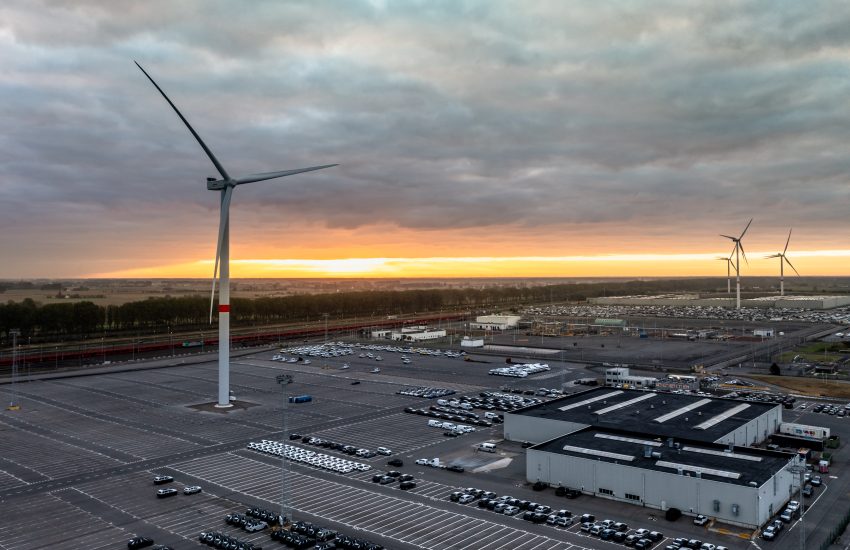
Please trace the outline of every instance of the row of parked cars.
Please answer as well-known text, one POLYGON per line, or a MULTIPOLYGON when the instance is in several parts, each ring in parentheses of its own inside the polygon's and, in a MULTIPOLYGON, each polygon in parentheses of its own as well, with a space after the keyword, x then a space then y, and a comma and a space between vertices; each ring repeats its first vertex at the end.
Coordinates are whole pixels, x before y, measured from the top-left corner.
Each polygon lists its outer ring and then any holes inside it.
POLYGON ((263 548, 252 543, 218 532, 201 532, 199 535, 199 541, 211 547, 223 550, 260 550, 263 548))
POLYGON ((508 412, 544 402, 540 397, 529 397, 524 395, 499 392, 482 392, 475 396, 462 396, 457 400, 461 403, 466 403, 471 405, 475 409, 481 409, 487 411, 493 411, 508 412))
MULTIPOLYGON (((764 540, 771 541, 775 539, 783 529, 785 523, 789 523, 792 521, 794 513, 800 510, 800 502, 795 500, 791 500, 783 511, 778 515, 778 519, 775 519, 764 528, 761 533, 761 538, 764 540)), ((811 485, 807 485, 807 487, 811 487, 811 485)))
POLYGON ((664 539, 664 535, 660 532, 642 528, 631 530, 627 524, 607 519, 598 522, 594 521, 586 521, 581 523, 580 531, 607 541, 620 544, 642 550, 651 548, 664 539))
POLYGON ((173 548, 169 546, 163 545, 154 545, 154 540, 148 537, 140 536, 131 538, 128 542, 128 549, 132 550, 139 548, 151 547, 151 550, 173 550, 173 548))
POLYGON ((288 530, 279 530, 271 533, 271 539, 279 542, 290 548, 321 550, 343 549, 348 550, 384 550, 383 546, 367 540, 340 534, 332 530, 306 522, 299 521, 292 524, 288 530))
POLYGON ((399 483, 399 488, 403 490, 408 490, 416 487, 416 484, 414 476, 410 474, 403 474, 397 471, 389 471, 384 474, 376 473, 372 478, 372 482, 381 484, 382 485, 393 484, 397 482, 399 483))
POLYGON ((455 394, 455 390, 437 387, 416 386, 414 387, 405 387, 395 393, 401 395, 425 398, 430 399, 443 397, 455 394))
POLYGON ((358 448, 354 446, 321 439, 321 438, 294 433, 289 435, 289 439, 293 441, 300 440, 305 443, 342 452, 346 454, 354 455, 365 458, 371 458, 380 455, 388 456, 392 454, 391 450, 385 447, 379 447, 374 451, 363 448, 358 448))
POLYGON ((266 440, 259 442, 251 442, 246 446, 250 449, 283 457, 287 459, 339 473, 349 473, 355 470, 362 471, 367 471, 371 469, 369 465, 293 446, 279 442, 266 440))
MULTIPOLYGON (((437 419, 441 419, 446 421, 463 422, 468 422, 483 427, 490 427, 493 425, 493 421, 488 419, 488 420, 477 419, 448 412, 444 412, 440 410, 434 410, 410 407, 406 407, 404 410, 406 413, 419 415, 437 419)), ((434 424, 431 423, 435 421, 429 421, 429 426, 438 427, 434 424)), ((443 409, 441 406, 437 409, 443 409)))
POLYGON ((531 375, 541 372, 549 371, 550 369, 549 364, 533 363, 527 364, 514 364, 504 367, 500 367, 489 370, 489 374, 493 375, 524 378, 531 375))

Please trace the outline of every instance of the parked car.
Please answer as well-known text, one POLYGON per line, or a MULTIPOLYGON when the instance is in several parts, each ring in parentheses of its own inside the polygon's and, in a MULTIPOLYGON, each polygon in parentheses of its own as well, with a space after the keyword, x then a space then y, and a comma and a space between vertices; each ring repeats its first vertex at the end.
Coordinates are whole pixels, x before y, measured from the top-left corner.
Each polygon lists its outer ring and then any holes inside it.
POLYGON ((153 545, 154 541, 153 539, 146 537, 134 537, 129 540, 127 544, 129 550, 130 549, 141 548, 153 545))
POLYGON ((161 489, 157 490, 157 492, 156 496, 159 498, 164 498, 176 495, 178 494, 178 490, 173 488, 168 488, 166 489, 161 489))
POLYGON ((707 524, 709 520, 709 518, 704 515, 698 515, 694 518, 693 523, 694 525, 703 526, 707 524))
POLYGON ((188 495, 199 493, 203 490, 200 486, 188 486, 183 489, 183 494, 188 495))
POLYGON ((162 484, 169 483, 174 481, 174 478, 172 476, 164 475, 158 475, 153 478, 153 483, 157 485, 162 484))

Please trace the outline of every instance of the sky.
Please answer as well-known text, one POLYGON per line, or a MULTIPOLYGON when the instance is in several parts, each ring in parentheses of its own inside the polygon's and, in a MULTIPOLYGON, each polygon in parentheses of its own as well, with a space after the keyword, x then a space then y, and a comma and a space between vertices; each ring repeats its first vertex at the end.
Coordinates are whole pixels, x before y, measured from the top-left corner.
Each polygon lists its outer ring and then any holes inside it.
POLYGON ((184 126, 132 61, 136 59, 167 92, 232 176, 339 162, 337 168, 236 187, 231 208, 232 275, 239 277, 390 276, 724 276, 732 243, 718 234, 738 235, 753 217, 743 245, 750 263, 741 262, 742 275, 779 274, 779 260, 763 258, 782 250, 792 227, 788 258, 802 275, 850 275, 850 218, 847 214, 850 171, 850 6, 841 1, 460 1, 231 1, 5 0, 0 13, 0 278, 59 277, 201 277, 211 275, 217 237, 219 195, 206 189, 205 178, 218 174, 184 126))

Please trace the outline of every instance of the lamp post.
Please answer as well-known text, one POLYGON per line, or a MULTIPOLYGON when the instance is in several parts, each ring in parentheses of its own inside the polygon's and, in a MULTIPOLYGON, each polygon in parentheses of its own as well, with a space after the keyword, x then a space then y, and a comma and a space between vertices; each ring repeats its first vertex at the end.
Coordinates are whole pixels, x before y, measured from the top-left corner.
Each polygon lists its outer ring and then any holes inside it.
MULTIPOLYGON (((288 464, 286 460, 285 453, 281 454, 281 502, 280 513, 282 526, 292 521, 291 512, 288 500, 288 477, 287 472, 288 464)), ((288 415, 288 401, 287 397, 286 386, 293 382, 293 377, 287 373, 276 376, 276 382, 281 385, 283 402, 282 413, 282 438, 284 442, 288 441, 287 419, 288 415)))
POLYGON ((20 334, 20 329, 12 329, 8 331, 12 337, 13 341, 12 364, 12 394, 10 403, 7 409, 12 411, 21 409, 18 403, 16 390, 17 368, 17 338, 20 334))
POLYGON ((800 504, 799 509, 800 515, 798 525, 800 532, 800 537, 799 546, 800 550, 805 550, 806 544, 806 538, 804 520, 804 498, 803 489, 805 482, 805 475, 806 469, 804 463, 798 459, 795 463, 787 467, 786 470, 795 475, 799 476, 799 499, 800 504))
POLYGON ((324 333, 325 331, 324 338, 324 343, 327 343, 328 339, 328 320, 329 314, 327 313, 323 313, 325 327, 324 328, 324 333))

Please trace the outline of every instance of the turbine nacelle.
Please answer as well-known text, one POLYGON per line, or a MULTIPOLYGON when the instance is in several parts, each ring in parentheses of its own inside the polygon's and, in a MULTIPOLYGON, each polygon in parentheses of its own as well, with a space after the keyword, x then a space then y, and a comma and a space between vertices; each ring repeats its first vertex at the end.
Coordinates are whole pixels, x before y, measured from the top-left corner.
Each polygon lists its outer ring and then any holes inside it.
POLYGON ((229 186, 234 186, 236 183, 228 180, 221 180, 211 177, 207 177, 207 189, 214 191, 220 191, 225 189, 229 186))

